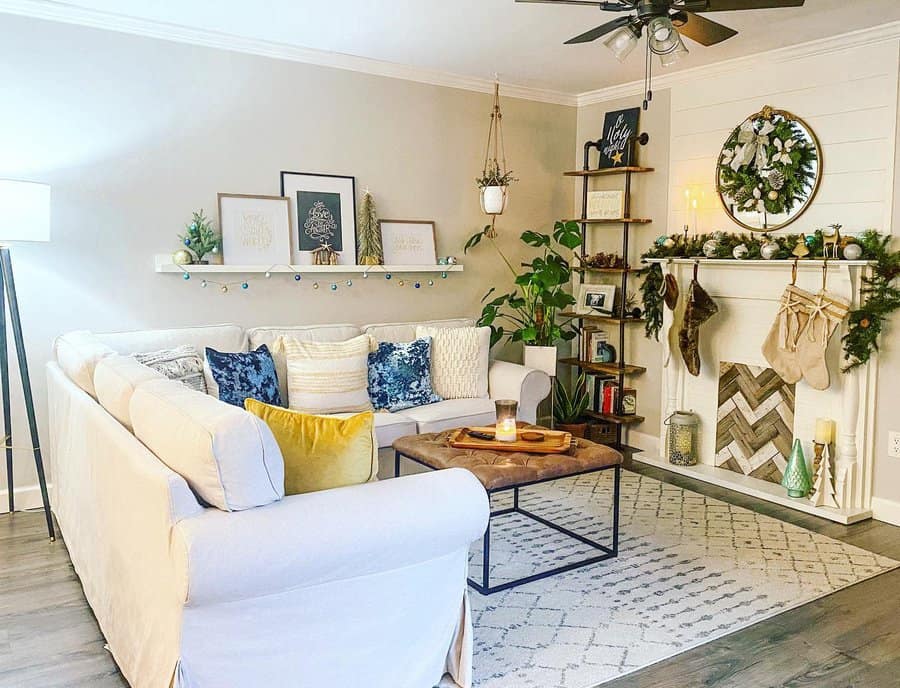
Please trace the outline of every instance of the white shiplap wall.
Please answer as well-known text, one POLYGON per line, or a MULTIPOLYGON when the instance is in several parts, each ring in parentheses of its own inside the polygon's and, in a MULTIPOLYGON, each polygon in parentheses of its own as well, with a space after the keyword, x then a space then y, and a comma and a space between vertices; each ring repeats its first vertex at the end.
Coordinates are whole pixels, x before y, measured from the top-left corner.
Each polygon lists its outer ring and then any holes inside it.
POLYGON ((845 231, 856 232, 868 228, 890 231, 892 205, 898 85, 898 52, 896 40, 788 60, 761 57, 758 64, 676 85, 672 87, 669 196, 669 233, 689 224, 698 231, 742 231, 723 211, 715 189, 715 165, 724 140, 742 120, 767 105, 790 111, 807 121, 822 143, 824 174, 817 198, 804 215, 785 232, 806 232, 835 222, 844 225, 845 231), (686 188, 698 202, 696 219, 685 198, 686 188))

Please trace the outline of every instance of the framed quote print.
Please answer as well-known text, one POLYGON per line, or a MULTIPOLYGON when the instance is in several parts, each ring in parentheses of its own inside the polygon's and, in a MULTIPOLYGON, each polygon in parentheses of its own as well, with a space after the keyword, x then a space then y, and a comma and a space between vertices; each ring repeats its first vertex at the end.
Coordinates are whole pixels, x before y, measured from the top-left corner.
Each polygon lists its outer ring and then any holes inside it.
POLYGON ((218 193, 219 226, 221 230, 223 263, 227 265, 282 265, 291 262, 290 234, 291 230, 289 200, 285 197, 218 193))
POLYGON ((294 225, 291 236, 291 264, 304 265, 314 264, 315 252, 323 247, 328 247, 337 253, 337 265, 356 265, 356 224, 355 177, 347 176, 281 171, 281 194, 290 198, 293 207, 294 225))
POLYGON ((379 227, 381 232, 384 261, 384 265, 428 265, 433 266, 437 263, 435 242, 434 221, 380 220, 379 227))

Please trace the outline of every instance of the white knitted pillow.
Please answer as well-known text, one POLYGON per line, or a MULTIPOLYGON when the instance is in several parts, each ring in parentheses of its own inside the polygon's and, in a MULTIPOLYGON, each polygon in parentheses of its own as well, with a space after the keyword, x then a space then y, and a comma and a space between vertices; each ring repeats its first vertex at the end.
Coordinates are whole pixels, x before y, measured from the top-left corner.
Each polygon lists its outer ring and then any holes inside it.
POLYGON ((361 335, 343 342, 326 342, 302 341, 281 335, 275 342, 275 351, 285 355, 287 372, 288 405, 290 409, 312 414, 326 414, 372 410, 372 405, 368 393, 368 355, 371 349, 371 338, 367 335, 361 335))
POLYGON ((431 365, 433 391, 445 399, 468 398, 487 398, 490 342, 490 327, 440 327, 416 326, 416 338, 432 337, 432 360, 431 365))

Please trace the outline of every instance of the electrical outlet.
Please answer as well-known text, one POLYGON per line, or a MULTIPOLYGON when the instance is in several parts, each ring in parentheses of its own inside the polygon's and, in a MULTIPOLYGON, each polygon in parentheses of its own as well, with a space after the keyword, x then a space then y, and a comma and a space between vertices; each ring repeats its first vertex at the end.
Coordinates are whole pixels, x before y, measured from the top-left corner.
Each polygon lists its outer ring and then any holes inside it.
POLYGON ((894 458, 900 458, 900 432, 893 431, 889 432, 888 455, 894 458))

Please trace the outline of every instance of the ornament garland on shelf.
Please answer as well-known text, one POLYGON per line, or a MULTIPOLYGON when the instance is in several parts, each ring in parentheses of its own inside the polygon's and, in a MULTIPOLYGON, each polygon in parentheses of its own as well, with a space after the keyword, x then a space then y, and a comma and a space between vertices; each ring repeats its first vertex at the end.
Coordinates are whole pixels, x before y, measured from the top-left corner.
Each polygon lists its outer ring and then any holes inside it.
MULTIPOLYGON (((382 266, 372 266, 373 269, 362 272, 362 279, 367 280, 374 274, 382 274, 384 279, 399 287, 409 287, 415 290, 436 287, 436 279, 416 279, 410 280, 406 278, 395 279, 393 274, 382 266)), ((224 294, 235 288, 247 291, 253 281, 258 281, 259 278, 228 281, 219 281, 206 278, 199 279, 201 288, 216 287, 224 294)), ((287 267, 288 271, 293 273, 293 279, 299 286, 309 282, 309 278, 304 280, 302 273, 293 270, 292 266, 286 266, 272 265, 264 274, 263 279, 270 280, 276 268, 287 267)), ((327 291, 336 292, 343 287, 349 288, 355 286, 352 278, 340 281, 326 282, 327 291)), ((184 281, 190 281, 193 277, 187 269, 182 268, 182 276, 184 281)), ((311 280, 311 288, 318 291, 322 286, 318 280, 311 280)), ((449 273, 443 270, 439 275, 440 279, 447 279, 449 273)))
POLYGON ((738 210, 764 212, 776 215, 789 213, 797 203, 805 200, 815 179, 814 166, 818 158, 815 147, 807 144, 805 133, 796 121, 768 116, 764 112, 763 116, 746 120, 728 139, 719 158, 718 167, 719 192, 734 202, 738 210))
MULTIPOLYGON (((900 306, 900 289, 894 283, 900 275, 900 252, 889 249, 893 237, 868 229, 857 237, 844 237, 842 251, 846 259, 872 261, 873 276, 864 278, 860 296, 863 302, 857 309, 850 311, 848 332, 842 337, 846 372, 865 364, 878 349, 878 340, 886 321, 900 306)), ((827 237, 837 233, 839 226, 835 225, 810 235, 795 234, 761 235, 718 232, 693 235, 678 234, 659 237, 651 248, 642 255, 642 259, 681 258, 701 258, 747 260, 789 260, 803 258, 821 259, 826 257, 827 237)), ((663 302, 660 293, 663 277, 661 266, 654 263, 647 273, 642 288, 644 318, 648 321, 645 328, 646 337, 658 339, 662 321, 663 302)))

